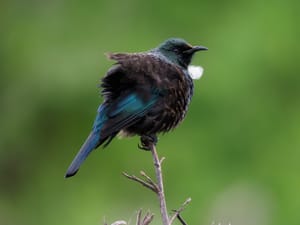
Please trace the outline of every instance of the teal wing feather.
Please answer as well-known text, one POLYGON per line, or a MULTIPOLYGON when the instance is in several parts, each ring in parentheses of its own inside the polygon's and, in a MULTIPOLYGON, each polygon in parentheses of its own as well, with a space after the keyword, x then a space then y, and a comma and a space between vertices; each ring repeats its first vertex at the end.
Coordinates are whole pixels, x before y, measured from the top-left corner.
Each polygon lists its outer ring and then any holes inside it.
POLYGON ((68 177, 75 175, 86 158, 91 152, 106 141, 105 146, 116 136, 119 131, 134 124, 150 110, 157 100, 159 95, 157 93, 153 93, 153 95, 145 101, 135 93, 132 93, 120 99, 116 99, 113 103, 104 103, 100 105, 97 111, 97 115, 95 119, 92 131, 70 165, 65 176, 68 177))

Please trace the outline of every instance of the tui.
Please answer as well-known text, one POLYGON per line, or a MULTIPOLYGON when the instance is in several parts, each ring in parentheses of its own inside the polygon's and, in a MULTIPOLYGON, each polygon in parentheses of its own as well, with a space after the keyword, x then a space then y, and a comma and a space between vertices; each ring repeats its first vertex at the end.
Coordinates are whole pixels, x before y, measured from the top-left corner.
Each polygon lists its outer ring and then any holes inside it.
POLYGON ((80 166, 91 151, 102 145, 107 146, 119 132, 127 136, 138 135, 141 137, 140 149, 150 150, 151 145, 157 142, 157 134, 161 132, 166 132, 176 127, 185 116, 193 93, 193 82, 189 74, 187 69, 195 52, 203 50, 207 50, 207 48, 202 46, 192 46, 182 39, 176 38, 172 38, 167 40, 157 47, 147 52, 141 53, 116 53, 108 54, 109 59, 115 60, 116 64, 108 71, 100 86, 102 89, 101 93, 104 98, 104 102, 99 106, 94 124, 91 132, 69 167, 65 177, 70 177, 76 174, 80 166))

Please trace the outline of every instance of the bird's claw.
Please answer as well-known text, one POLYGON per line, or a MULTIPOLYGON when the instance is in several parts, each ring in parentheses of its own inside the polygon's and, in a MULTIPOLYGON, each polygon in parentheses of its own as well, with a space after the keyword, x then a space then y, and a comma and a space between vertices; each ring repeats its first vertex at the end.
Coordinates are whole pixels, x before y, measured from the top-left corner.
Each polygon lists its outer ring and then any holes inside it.
POLYGON ((141 150, 150 151, 151 149, 147 147, 140 144, 138 144, 138 148, 141 150))
POLYGON ((138 148, 142 150, 149 151, 151 150, 151 146, 157 144, 157 139, 156 135, 145 135, 141 136, 141 144, 138 144, 138 148))

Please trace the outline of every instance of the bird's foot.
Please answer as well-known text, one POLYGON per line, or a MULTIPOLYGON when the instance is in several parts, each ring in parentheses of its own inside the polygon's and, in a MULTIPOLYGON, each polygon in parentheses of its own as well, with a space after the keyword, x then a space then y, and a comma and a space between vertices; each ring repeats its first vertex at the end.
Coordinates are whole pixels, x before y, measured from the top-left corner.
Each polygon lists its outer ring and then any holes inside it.
POLYGON ((141 135, 140 141, 141 139, 141 144, 138 144, 138 148, 142 150, 150 151, 152 145, 156 145, 158 140, 156 135, 143 135, 142 137, 141 135))

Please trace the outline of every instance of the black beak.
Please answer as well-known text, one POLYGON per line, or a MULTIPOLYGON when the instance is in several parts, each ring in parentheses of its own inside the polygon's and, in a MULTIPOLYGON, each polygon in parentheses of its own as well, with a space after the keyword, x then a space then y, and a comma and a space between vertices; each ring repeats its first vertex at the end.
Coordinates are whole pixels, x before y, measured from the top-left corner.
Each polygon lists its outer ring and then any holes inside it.
POLYGON ((207 50, 208 50, 208 48, 203 46, 193 46, 192 50, 196 51, 207 50))
POLYGON ((190 49, 183 52, 189 54, 193 54, 198 51, 208 50, 209 49, 203 46, 194 46, 190 49))

